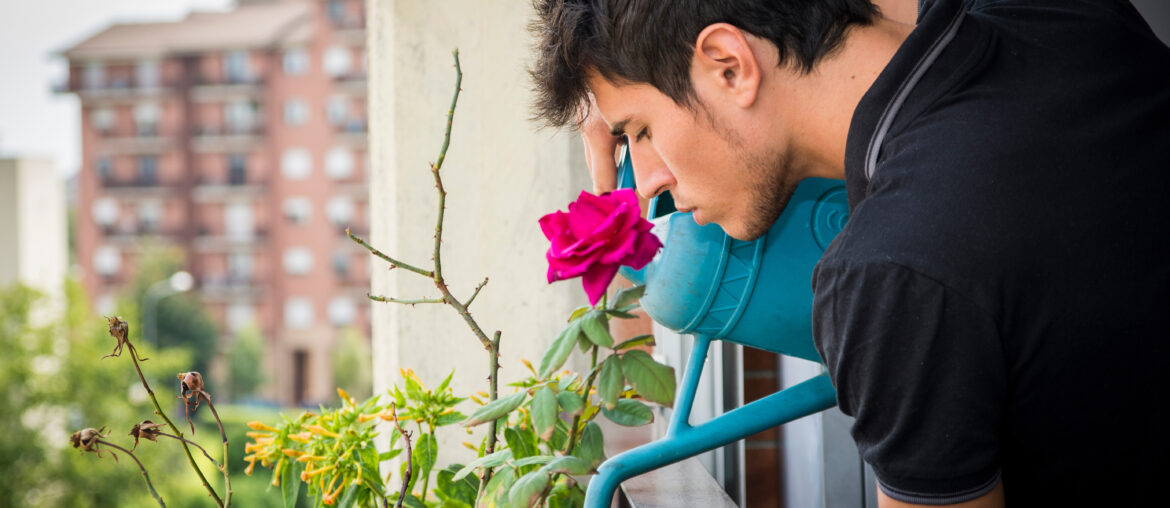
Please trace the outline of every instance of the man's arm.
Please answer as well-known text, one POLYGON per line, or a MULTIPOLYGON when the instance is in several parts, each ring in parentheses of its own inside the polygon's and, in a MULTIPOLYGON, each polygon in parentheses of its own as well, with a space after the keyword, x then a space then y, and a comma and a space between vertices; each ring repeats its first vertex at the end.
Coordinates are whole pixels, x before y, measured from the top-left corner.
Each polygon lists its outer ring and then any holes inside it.
MULTIPOLYGON (((998 483, 993 490, 978 498, 958 504, 944 505, 950 508, 1004 508, 1003 488, 1002 483, 998 483)), ((886 495, 879 485, 877 489, 878 504, 879 508, 936 508, 929 505, 912 504, 893 499, 886 495)))
POLYGON ((609 127, 604 121, 595 103, 591 97, 588 112, 579 124, 579 128, 584 145, 586 162, 594 185, 594 193, 598 194, 615 190, 617 183, 616 153, 621 137, 612 135, 609 127))

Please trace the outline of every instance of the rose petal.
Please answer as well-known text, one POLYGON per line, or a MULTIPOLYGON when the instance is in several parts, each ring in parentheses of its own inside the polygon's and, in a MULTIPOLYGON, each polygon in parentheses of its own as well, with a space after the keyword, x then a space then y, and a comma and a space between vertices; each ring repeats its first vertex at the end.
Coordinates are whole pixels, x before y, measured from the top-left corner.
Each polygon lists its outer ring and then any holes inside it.
POLYGON ((542 231, 546 237, 551 241, 555 238, 563 235, 569 230, 568 219, 568 215, 560 210, 545 215, 538 220, 542 231))
POLYGON ((618 271, 619 265, 595 264, 589 270, 585 272, 582 278, 583 287, 589 299, 591 305, 595 305, 605 293, 608 286, 618 271))
POLYGON ((577 238, 586 238, 597 229, 597 226, 605 221, 609 213, 609 207, 602 208, 603 203, 598 201, 599 198, 583 191, 577 202, 569 204, 568 222, 573 235, 577 238))
POLYGON ((642 269, 645 265, 651 261, 655 255, 662 247, 662 242, 658 237, 650 233, 638 233, 636 244, 633 254, 622 263, 637 270, 642 269))
POLYGON ((633 230, 628 230, 614 241, 609 243, 607 251, 602 257, 600 261, 603 263, 616 264, 625 264, 624 259, 635 253, 635 245, 639 234, 633 230))

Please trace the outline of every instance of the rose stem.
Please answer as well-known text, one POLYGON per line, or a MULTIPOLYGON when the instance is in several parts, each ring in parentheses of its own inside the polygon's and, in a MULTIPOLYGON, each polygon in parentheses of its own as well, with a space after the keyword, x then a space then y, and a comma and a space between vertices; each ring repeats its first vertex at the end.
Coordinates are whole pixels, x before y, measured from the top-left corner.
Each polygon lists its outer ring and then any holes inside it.
POLYGON ((154 487, 144 466, 131 451, 117 445, 98 438, 97 443, 106 446, 122 451, 131 457, 137 464, 141 471, 145 481, 151 494, 160 506, 165 508, 165 503, 154 487))
MULTIPOLYGON (((154 393, 147 382, 142 372, 137 359, 137 354, 133 344, 127 342, 131 352, 131 358, 141 381, 156 409, 156 413, 167 423, 176 435, 182 437, 183 435, 167 415, 162 409, 154 393)), ((205 488, 220 508, 225 508, 225 505, 208 481, 201 470, 196 463, 185 439, 180 441, 180 443, 186 454, 190 465, 196 472, 205 488)))

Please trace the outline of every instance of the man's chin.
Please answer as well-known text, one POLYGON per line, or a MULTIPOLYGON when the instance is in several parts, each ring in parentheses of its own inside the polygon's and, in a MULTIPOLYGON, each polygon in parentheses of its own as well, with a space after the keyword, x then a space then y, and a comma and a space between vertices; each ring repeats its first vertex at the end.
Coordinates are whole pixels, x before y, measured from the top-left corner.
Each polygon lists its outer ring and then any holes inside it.
POLYGON ((741 224, 738 225, 732 224, 725 225, 717 222, 723 230, 725 234, 737 240, 744 241, 752 241, 757 239, 764 235, 767 231, 766 228, 760 231, 747 229, 741 224))

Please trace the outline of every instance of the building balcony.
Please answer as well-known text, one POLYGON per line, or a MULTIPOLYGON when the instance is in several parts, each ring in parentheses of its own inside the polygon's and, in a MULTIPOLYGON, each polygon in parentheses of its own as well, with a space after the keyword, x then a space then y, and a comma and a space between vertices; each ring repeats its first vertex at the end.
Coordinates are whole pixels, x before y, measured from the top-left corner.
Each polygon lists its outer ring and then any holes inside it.
POLYGON ((264 294, 264 288, 267 282, 250 275, 234 274, 215 274, 202 277, 200 281, 200 291, 205 299, 216 301, 233 301, 246 300, 253 301, 261 299, 264 294))
POLYGON ((363 96, 368 93, 368 78, 366 72, 352 72, 333 77, 334 88, 340 92, 363 96))
POLYGON ((348 16, 340 18, 334 18, 330 20, 330 24, 333 29, 333 36, 334 40, 350 45, 364 45, 366 41, 366 21, 364 16, 348 16))
POLYGON ((195 242, 195 249, 202 252, 225 252, 243 249, 254 249, 262 247, 267 241, 267 230, 259 227, 247 234, 237 232, 231 234, 221 231, 217 231, 204 227, 199 229, 199 234, 195 242))
POLYGON ((368 144, 368 133, 365 119, 357 118, 349 119, 342 123, 334 125, 335 133, 335 139, 349 147, 359 149, 365 149, 368 144))
POLYGON ((197 129, 192 144, 192 150, 196 152, 207 153, 240 152, 247 152, 259 145, 264 139, 265 130, 261 124, 248 127, 238 127, 204 126, 197 129))
POLYGON ((145 244, 174 244, 183 233, 182 229, 162 228, 148 224, 141 223, 127 227, 118 227, 108 226, 102 227, 102 231, 109 243, 122 247, 139 247, 145 244))
POLYGON ((190 91, 192 101, 197 103, 204 102, 215 102, 236 99, 262 99, 264 94, 264 80, 258 77, 252 78, 236 78, 214 79, 200 77, 190 91))
POLYGON ((174 136, 169 132, 161 132, 156 129, 108 129, 96 131, 99 136, 97 143, 97 150, 111 153, 134 154, 143 153, 148 154, 152 153, 156 154, 166 152, 175 148, 174 136))
POLYGON ((158 98, 175 92, 177 84, 163 81, 159 81, 148 83, 138 82, 132 79, 111 79, 99 83, 77 84, 66 82, 53 86, 53 92, 62 94, 75 93, 85 102, 89 103, 98 102, 120 102, 150 98, 158 98))
POLYGON ((177 193, 178 183, 161 181, 156 178, 140 178, 121 179, 109 178, 100 181, 104 194, 119 198, 158 198, 177 193))
POLYGON ((192 199, 196 202, 200 203, 219 202, 240 199, 260 199, 265 193, 265 186, 255 182, 236 182, 213 179, 207 179, 199 182, 193 190, 192 199))

